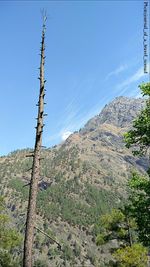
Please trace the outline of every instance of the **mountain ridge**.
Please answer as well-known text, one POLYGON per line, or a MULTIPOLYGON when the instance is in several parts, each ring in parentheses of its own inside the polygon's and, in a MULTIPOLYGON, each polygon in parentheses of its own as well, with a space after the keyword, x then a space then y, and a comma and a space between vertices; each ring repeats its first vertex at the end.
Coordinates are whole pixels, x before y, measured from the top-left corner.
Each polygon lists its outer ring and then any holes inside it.
POLYGON ((145 100, 141 98, 133 98, 121 96, 120 96, 118 97, 117 97, 112 101, 108 104, 106 104, 99 114, 89 120, 85 125, 81 131, 82 133, 85 132, 87 127, 89 128, 90 127, 91 128, 87 130, 92 130, 92 125, 94 126, 98 126, 103 123, 106 122, 111 123, 109 124, 114 124, 115 126, 119 126, 124 127, 130 122, 131 125, 132 120, 137 116, 139 112, 144 106, 145 100), (125 110, 125 114, 122 114, 121 115, 121 118, 119 118, 119 111, 121 111, 121 114, 125 110), (114 117, 110 116, 111 114, 112 113, 115 115, 114 117), (121 119, 122 118, 124 119, 124 124, 121 119), (115 116, 119 121, 115 120, 115 116))

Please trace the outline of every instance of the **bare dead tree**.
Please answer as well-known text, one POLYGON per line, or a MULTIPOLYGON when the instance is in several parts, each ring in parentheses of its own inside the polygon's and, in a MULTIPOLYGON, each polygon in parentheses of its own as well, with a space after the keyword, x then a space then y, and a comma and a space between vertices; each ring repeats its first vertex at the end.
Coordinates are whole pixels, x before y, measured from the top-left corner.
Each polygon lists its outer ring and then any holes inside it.
POLYGON ((38 114, 36 130, 36 135, 34 151, 33 155, 33 160, 31 178, 29 193, 28 208, 27 213, 26 226, 25 233, 24 248, 23 267, 32 267, 32 262, 33 260, 32 253, 34 238, 34 229, 36 218, 36 204, 38 188, 38 182, 40 175, 40 156, 42 144, 42 136, 44 124, 43 122, 44 114, 44 102, 45 90, 44 85, 46 81, 44 79, 44 74, 45 52, 45 31, 46 27, 45 25, 47 16, 43 14, 43 24, 42 35, 40 59, 40 74, 39 78, 40 82, 40 89, 38 105, 38 114))

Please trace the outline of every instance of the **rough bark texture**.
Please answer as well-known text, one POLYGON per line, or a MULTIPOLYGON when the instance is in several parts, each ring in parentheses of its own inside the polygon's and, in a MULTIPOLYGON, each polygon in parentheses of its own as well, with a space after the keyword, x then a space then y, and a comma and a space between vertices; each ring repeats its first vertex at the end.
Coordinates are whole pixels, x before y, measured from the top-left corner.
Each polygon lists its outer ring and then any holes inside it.
POLYGON ((34 227, 36 219, 36 203, 38 186, 38 182, 40 174, 40 154, 42 142, 42 135, 44 124, 43 125, 44 107, 44 98, 45 94, 44 83, 45 83, 44 78, 44 64, 45 58, 44 53, 45 47, 44 43, 45 37, 45 22, 46 20, 44 16, 43 23, 42 39, 41 46, 41 52, 40 57, 41 55, 40 66, 40 90, 38 106, 38 114, 36 132, 35 148, 34 149, 33 161, 31 179, 29 194, 29 198, 27 214, 26 225, 25 235, 24 246, 24 250, 23 267, 32 267, 32 254, 34 231, 34 227))

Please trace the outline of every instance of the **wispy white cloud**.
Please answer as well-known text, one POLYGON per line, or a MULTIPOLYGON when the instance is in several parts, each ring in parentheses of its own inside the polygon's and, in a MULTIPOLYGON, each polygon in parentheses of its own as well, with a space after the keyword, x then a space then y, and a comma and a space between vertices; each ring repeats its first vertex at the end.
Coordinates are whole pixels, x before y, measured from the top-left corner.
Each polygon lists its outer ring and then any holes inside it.
POLYGON ((92 104, 88 111, 86 110, 88 109, 84 109, 84 103, 83 106, 75 105, 75 103, 74 98, 68 105, 64 111, 56 128, 58 129, 58 131, 52 135, 47 137, 44 141, 44 143, 49 144, 47 143, 52 144, 59 143, 62 141, 66 140, 70 134, 71 134, 75 131, 78 130, 86 124, 88 120, 92 118, 94 116, 100 113, 101 109, 104 105, 107 101, 108 103, 109 96, 103 96, 93 107, 92 104))
POLYGON ((145 76, 145 74, 143 70, 143 66, 139 68, 135 73, 130 76, 124 81, 116 86, 115 90, 116 94, 118 92, 121 94, 123 94, 131 85, 132 84, 138 81, 143 77, 145 76))
POLYGON ((70 131, 66 131, 62 133, 61 138, 64 142, 72 133, 71 131, 70 131))
POLYGON ((127 69, 128 66, 126 64, 122 64, 124 65, 121 65, 114 70, 107 74, 109 75, 106 76, 106 80, 107 80, 112 76, 116 76, 122 72, 127 69))
POLYGON ((69 124, 70 126, 75 120, 75 119, 81 112, 82 107, 81 106, 81 100, 83 96, 82 94, 83 90, 83 88, 88 88, 88 87, 91 82, 89 78, 84 78, 80 80, 71 90, 73 92, 69 100, 68 98, 68 102, 59 118, 58 123, 57 121, 56 127, 60 129, 67 130, 66 127, 67 129, 69 124))
POLYGON ((101 97, 101 98, 95 105, 90 107, 88 111, 83 109, 84 110, 80 110, 80 112, 76 113, 76 115, 70 123, 66 125, 66 129, 65 127, 62 131, 72 131, 72 132, 79 129, 85 125, 85 123, 94 116, 100 113, 100 112, 102 108, 110 99, 109 95, 108 95, 101 97))
POLYGON ((145 75, 143 71, 143 67, 142 67, 138 69, 135 74, 134 74, 126 79, 121 85, 122 87, 127 86, 128 86, 132 83, 137 81, 145 75))

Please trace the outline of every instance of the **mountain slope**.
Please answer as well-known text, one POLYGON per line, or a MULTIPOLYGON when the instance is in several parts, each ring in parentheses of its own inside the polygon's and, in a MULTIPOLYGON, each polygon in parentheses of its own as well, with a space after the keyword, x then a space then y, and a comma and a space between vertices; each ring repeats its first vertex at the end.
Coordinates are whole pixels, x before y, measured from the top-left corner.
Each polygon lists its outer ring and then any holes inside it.
MULTIPOLYGON (((104 107, 100 114, 88 121, 84 128, 80 132, 72 134, 64 143, 51 149, 43 149, 42 156, 41 177, 39 183, 39 188, 37 208, 37 225, 45 231, 50 231, 50 234, 58 239, 63 244, 63 251, 59 251, 54 244, 50 244, 50 240, 43 237, 40 233, 36 233, 35 248, 35 257, 47 262, 47 266, 99 266, 110 259, 107 246, 103 248, 97 248, 94 241, 95 237, 95 231, 94 224, 98 219, 99 215, 108 211, 113 207, 120 205, 125 200, 127 195, 126 188, 127 181, 133 169, 137 169, 141 172, 145 172, 149 163, 146 158, 134 158, 131 151, 126 148, 123 139, 123 134, 131 127, 132 121, 137 115, 144 105, 143 99, 132 99, 124 97, 119 97, 104 107)), ((14 152, 7 156, 0 158, 0 176, 2 187, 2 192, 6 197, 9 208, 18 228, 23 232, 27 204, 28 190, 28 186, 23 186, 29 182, 31 170, 27 171, 32 165, 32 159, 25 156, 30 153, 29 149, 14 152)))

